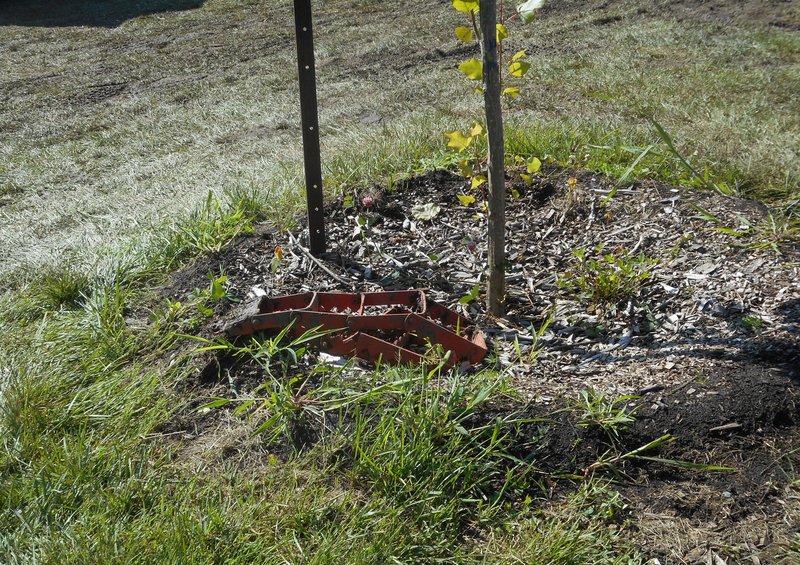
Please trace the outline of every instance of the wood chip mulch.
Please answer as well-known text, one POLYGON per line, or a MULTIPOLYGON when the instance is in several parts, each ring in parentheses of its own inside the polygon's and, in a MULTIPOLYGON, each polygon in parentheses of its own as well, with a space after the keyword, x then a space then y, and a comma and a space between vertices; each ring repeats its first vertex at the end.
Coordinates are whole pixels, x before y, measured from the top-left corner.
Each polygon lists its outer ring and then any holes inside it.
POLYGON ((796 235, 768 230, 769 210, 752 201, 645 181, 621 187, 607 200, 614 184, 599 175, 547 166, 530 186, 511 171, 508 176, 507 249, 508 254, 506 316, 494 320, 484 312, 483 275, 486 258, 486 215, 480 210, 481 192, 471 190, 467 179, 442 170, 409 180, 392 193, 377 186, 326 207, 329 253, 320 264, 301 251, 308 234, 268 234, 239 246, 214 259, 223 265, 234 293, 252 298, 260 294, 280 295, 313 290, 363 291, 424 288, 437 300, 475 320, 490 338, 497 361, 512 374, 517 387, 532 401, 548 403, 556 397, 590 387, 621 394, 655 391, 682 383, 689 377, 749 360, 791 364, 800 350, 800 244, 796 235), (582 274, 574 250, 587 250, 587 256, 598 259, 607 254, 630 259, 637 272, 648 271, 633 294, 614 303, 596 303, 581 293, 575 279, 582 274), (284 252, 280 266, 273 272, 271 264, 277 246, 284 252), (464 207, 457 195, 477 196, 476 202, 464 207), (743 230, 750 225, 750 232, 737 237, 727 230, 743 230), (536 333, 549 319, 549 324, 538 340, 536 333), (467 304, 466 298, 477 291, 482 293, 467 304), (524 355, 518 362, 516 342, 524 355))

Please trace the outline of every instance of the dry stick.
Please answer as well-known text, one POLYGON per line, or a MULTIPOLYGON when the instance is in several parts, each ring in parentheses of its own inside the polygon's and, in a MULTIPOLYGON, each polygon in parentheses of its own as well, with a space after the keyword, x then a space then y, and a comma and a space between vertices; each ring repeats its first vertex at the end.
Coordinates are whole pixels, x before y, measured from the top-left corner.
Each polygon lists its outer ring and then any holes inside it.
POLYGON ((484 99, 488 139, 488 183, 489 187, 488 206, 488 266, 489 274, 487 294, 489 312, 496 316, 503 316, 503 299, 505 291, 505 255, 504 251, 505 237, 505 182, 504 159, 504 136, 502 119, 500 73, 497 57, 496 21, 496 0, 480 0, 480 20, 482 36, 484 99))
POLYGON ((336 274, 328 268, 307 249, 301 245, 299 243, 294 237, 291 232, 287 232, 292 245, 299 249, 315 264, 341 284, 352 287, 353 286, 353 282, 343 278, 336 274))

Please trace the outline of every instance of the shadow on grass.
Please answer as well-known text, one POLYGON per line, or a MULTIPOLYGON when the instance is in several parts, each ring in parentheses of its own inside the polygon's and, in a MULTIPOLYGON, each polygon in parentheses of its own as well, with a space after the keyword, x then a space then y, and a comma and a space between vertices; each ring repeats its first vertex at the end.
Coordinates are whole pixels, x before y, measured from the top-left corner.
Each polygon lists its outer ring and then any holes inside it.
POLYGON ((205 0, 31 0, 0 0, 0 26, 55 27, 69 26, 116 27, 130 19, 150 14, 194 9, 202 6, 205 0))

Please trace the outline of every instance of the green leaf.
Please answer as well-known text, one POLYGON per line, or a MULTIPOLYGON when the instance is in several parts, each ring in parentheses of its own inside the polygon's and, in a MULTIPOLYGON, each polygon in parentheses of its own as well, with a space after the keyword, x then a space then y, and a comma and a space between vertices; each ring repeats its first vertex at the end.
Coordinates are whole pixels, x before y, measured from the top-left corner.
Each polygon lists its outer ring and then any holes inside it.
POLYGON ((508 96, 512 98, 514 98, 518 97, 520 93, 520 89, 516 87, 507 87, 502 91, 502 95, 508 96))
POLYGON ((534 174, 540 171, 542 165, 541 161, 537 157, 533 157, 527 164, 527 172, 530 174, 534 174))
POLYGON ((674 437, 670 434, 665 434, 652 441, 621 456, 623 458, 639 457, 644 452, 657 448, 674 441, 674 437))
POLYGON ((475 137, 483 134, 484 131, 482 126, 477 123, 470 129, 470 133, 469 131, 471 137, 475 137))
POLYGON ((461 204, 461 205, 466 207, 475 202, 475 200, 476 200, 474 196, 464 195, 459 195, 461 194, 457 195, 457 196, 461 204))
POLYGON ((707 211, 703 209, 699 206, 693 203, 690 203, 692 207, 693 207, 699 212, 700 216, 703 220, 709 221, 715 223, 721 223, 721 220, 707 211))
POLYGON ((222 398, 218 398, 213 401, 207 404, 202 406, 197 409, 199 411, 206 411, 211 409, 220 407, 228 404, 231 401, 228 399, 222 398))
POLYGON ((279 256, 275 255, 272 259, 270 263, 270 270, 273 275, 277 272, 280 267, 281 263, 281 259, 279 256))
POLYGON ((479 0, 452 0, 452 6, 457 10, 463 13, 469 14, 478 13, 479 9, 479 0))
POLYGON ((531 175, 524 174, 520 174, 520 177, 530 186, 532 183, 533 179, 531 175))
POLYGON ((727 235, 730 235, 734 237, 739 237, 747 233, 748 230, 738 230, 730 228, 722 227, 716 227, 712 230, 718 231, 727 235))
POLYGON ((601 201, 600 206, 606 206, 611 199, 615 196, 621 185, 635 169, 641 160, 645 158, 648 153, 656 147, 651 144, 640 152, 638 156, 619 179, 607 196, 601 201))
POLYGON ((459 299, 459 304, 468 304, 478 298, 479 294, 480 286, 475 284, 472 288, 469 294, 459 299))
POLYGON ((258 435, 268 430, 274 426, 279 422, 280 414, 274 414, 259 426, 252 432, 252 436, 258 435))
POLYGON ((512 56, 511 61, 511 62, 515 62, 524 57, 527 56, 527 52, 524 50, 520 50, 512 56))
POLYGON ((530 63, 523 61, 513 61, 509 66, 509 71, 511 75, 517 77, 521 77, 525 75, 531 67, 530 63))
POLYGON ((460 64, 458 68, 463 73, 469 78, 473 80, 482 80, 482 62, 475 58, 472 58, 460 64))
POLYGON ((455 149, 459 152, 463 151, 469 146, 473 139, 472 136, 467 137, 459 130, 444 134, 449 140, 447 146, 455 149))
POLYGON ((254 403, 255 403, 255 399, 249 399, 243 403, 234 411, 234 415, 238 415, 244 412, 254 403))
POLYGON ((609 101, 614 99, 614 97, 608 94, 601 92, 583 92, 582 95, 588 98, 592 98, 609 101))
POLYGON ((458 166, 460 174, 465 177, 468 178, 472 177, 474 173, 470 161, 466 159, 463 159, 458 162, 458 166))
POLYGON ((496 38, 498 43, 502 42, 505 39, 509 37, 509 33, 507 27, 501 23, 497 23, 496 26, 496 38))
POLYGON ((481 186, 482 185, 487 182, 487 178, 485 176, 481 175, 477 175, 472 178, 471 187, 474 190, 481 186))
POLYGON ((463 26, 455 27, 455 36, 461 41, 465 43, 471 42, 474 36, 473 31, 468 28, 463 26))
POLYGON ((226 293, 224 287, 224 283, 227 283, 228 278, 225 274, 215 278, 209 271, 209 277, 211 281, 211 292, 210 290, 211 299, 216 300, 220 300, 226 297, 226 293))
POLYGON ((651 456, 640 456, 642 455, 634 457, 637 459, 651 461, 683 468, 693 470, 711 472, 731 472, 736 470, 736 469, 729 467, 715 465, 694 463, 689 461, 668 459, 651 456))

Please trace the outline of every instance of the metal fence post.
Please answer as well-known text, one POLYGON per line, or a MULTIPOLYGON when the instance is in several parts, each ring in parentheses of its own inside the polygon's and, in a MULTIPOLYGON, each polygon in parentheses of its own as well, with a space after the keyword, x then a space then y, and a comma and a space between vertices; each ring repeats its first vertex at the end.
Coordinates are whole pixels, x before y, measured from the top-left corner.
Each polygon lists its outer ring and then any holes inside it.
POLYGON ((324 221, 322 181, 316 84, 311 5, 311 0, 294 0, 294 8, 298 62, 301 115, 305 176, 307 199, 309 234, 309 246, 312 254, 319 255, 326 251, 326 243, 324 221))

